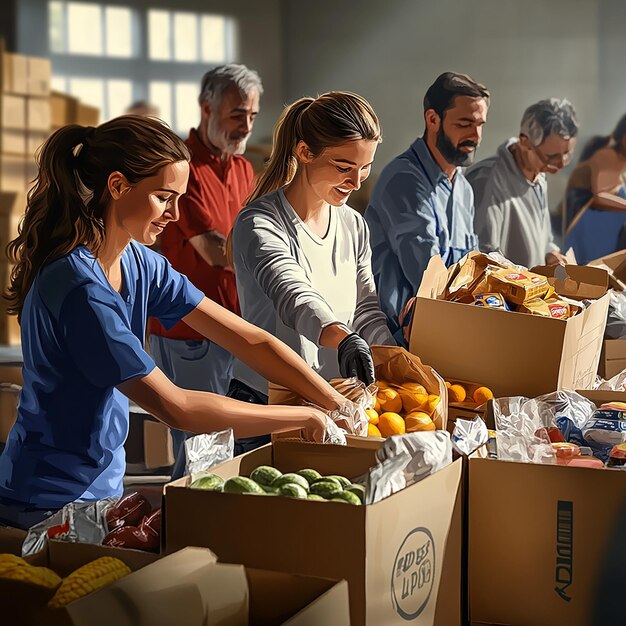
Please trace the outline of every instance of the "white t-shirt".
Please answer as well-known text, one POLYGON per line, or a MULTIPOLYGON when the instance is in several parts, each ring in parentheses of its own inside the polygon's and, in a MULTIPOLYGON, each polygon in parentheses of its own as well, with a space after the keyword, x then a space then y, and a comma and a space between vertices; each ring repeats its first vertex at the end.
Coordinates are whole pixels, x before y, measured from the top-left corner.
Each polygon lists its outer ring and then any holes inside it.
MULTIPOLYGON (((239 299, 243 318, 273 334, 293 349, 316 371, 327 380, 339 376, 337 351, 319 346, 321 330, 329 324, 340 322, 359 334, 370 344, 396 345, 379 307, 371 267, 371 254, 368 229, 363 217, 347 206, 331 207, 329 229, 325 237, 319 237, 303 222, 289 203, 281 189, 256 200, 241 211, 234 225, 232 237, 234 263, 239 299)), ((267 395, 268 382, 240 361, 235 361, 233 377, 267 395)))

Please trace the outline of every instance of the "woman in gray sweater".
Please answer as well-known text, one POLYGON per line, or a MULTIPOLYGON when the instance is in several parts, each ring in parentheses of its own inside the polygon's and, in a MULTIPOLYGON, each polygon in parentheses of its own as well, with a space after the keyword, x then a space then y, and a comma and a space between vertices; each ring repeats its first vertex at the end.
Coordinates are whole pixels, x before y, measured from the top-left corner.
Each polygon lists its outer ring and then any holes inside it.
MULTIPOLYGON (((372 272, 368 229, 364 219, 347 205, 351 192, 358 189, 368 176, 381 135, 378 119, 368 102, 354 93, 331 92, 315 98, 302 98, 286 108, 274 129, 273 151, 266 170, 259 180, 248 205, 239 214, 232 233, 232 250, 242 316, 284 341, 324 378, 356 376, 369 385, 374 381, 374 369, 369 345, 378 344, 396 345, 379 308, 372 272)), ((268 382, 244 364, 236 361, 229 396, 259 403, 267 403, 268 382)))

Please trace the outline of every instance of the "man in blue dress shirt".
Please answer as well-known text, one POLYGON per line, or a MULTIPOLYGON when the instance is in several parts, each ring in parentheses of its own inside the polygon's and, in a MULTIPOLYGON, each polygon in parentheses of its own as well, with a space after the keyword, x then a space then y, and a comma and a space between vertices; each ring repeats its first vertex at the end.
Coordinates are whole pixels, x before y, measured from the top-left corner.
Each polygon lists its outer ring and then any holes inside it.
POLYGON ((474 231, 474 209, 473 190, 461 172, 461 167, 470 165, 480 142, 489 104, 489 91, 465 74, 447 72, 440 75, 429 88, 424 98, 425 131, 423 137, 415 140, 410 148, 391 161, 383 170, 372 192, 365 218, 369 225, 372 250, 372 265, 381 307, 387 317, 390 330, 401 345, 406 345, 399 316, 406 302, 415 295, 430 258, 439 254, 448 267, 477 247, 477 238, 474 231))

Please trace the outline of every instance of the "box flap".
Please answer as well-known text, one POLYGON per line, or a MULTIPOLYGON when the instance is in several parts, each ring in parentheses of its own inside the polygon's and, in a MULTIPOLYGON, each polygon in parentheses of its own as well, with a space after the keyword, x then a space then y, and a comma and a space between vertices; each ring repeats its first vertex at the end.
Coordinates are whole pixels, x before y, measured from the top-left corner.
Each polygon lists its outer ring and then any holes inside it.
POLYGON ((604 295, 608 289, 609 277, 606 270, 596 267, 572 265, 542 266, 535 267, 531 271, 547 277, 550 283, 560 295, 580 299, 598 299, 604 295))
POLYGON ((447 269, 443 261, 439 255, 436 255, 431 258, 425 271, 424 271, 417 295, 424 298, 435 298, 442 293, 446 285, 448 277, 447 269))
POLYGON ((217 564, 213 553, 205 548, 190 547, 165 557, 114 583, 103 589, 69 605, 67 610, 75 626, 110 626, 132 626, 138 623, 147 624, 170 624, 194 626, 198 624, 221 624, 242 626, 248 623, 248 586, 243 566, 217 564))

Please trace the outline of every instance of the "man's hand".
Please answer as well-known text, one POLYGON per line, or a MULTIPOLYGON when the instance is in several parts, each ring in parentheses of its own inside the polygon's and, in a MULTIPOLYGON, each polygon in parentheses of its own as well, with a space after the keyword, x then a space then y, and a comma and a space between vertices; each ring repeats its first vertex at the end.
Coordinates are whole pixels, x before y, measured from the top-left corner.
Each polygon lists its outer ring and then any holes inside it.
POLYGON ((550 266, 561 265, 566 265, 567 261, 566 257, 561 252, 557 250, 558 251, 551 251, 546 254, 546 265, 550 266))
POLYGON ((232 269, 229 264, 226 252, 226 237, 214 231, 210 231, 190 238, 189 242, 194 248, 206 263, 214 267, 220 267, 228 269, 232 269))

